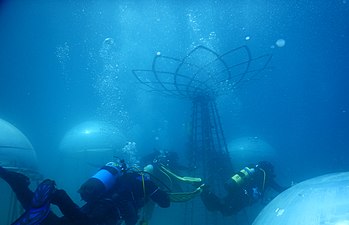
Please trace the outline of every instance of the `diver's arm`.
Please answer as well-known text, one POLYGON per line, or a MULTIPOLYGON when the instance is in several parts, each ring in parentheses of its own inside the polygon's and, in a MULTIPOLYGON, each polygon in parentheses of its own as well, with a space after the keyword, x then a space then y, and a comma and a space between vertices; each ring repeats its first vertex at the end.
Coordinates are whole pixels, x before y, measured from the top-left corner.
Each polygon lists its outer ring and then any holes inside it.
POLYGON ((29 187, 30 183, 30 179, 26 175, 12 171, 10 171, 0 166, 0 178, 2 178, 11 188, 15 194, 18 200, 21 204, 24 209, 29 209, 34 194, 33 191, 31 191, 29 187))
POLYGON ((162 190, 151 181, 147 179, 146 184, 146 188, 147 194, 151 199, 153 201, 163 208, 166 208, 170 206, 170 199, 168 195, 165 191, 162 190))
POLYGON ((57 190, 54 194, 53 199, 52 197, 51 203, 57 205, 64 216, 63 220, 67 220, 79 225, 92 225, 99 224, 105 222, 108 217, 113 214, 113 202, 105 200, 100 200, 93 203, 93 205, 86 204, 81 208, 76 204, 73 201, 69 196, 64 190, 57 190))
POLYGON ((62 221, 69 221, 74 223, 75 224, 83 225, 84 224, 88 225, 92 225, 92 223, 90 223, 90 219, 89 219, 87 214, 83 213, 78 205, 73 202, 73 201, 68 194, 64 190, 60 189, 56 190, 52 197, 51 202, 53 204, 58 206, 64 217, 62 217, 62 221))

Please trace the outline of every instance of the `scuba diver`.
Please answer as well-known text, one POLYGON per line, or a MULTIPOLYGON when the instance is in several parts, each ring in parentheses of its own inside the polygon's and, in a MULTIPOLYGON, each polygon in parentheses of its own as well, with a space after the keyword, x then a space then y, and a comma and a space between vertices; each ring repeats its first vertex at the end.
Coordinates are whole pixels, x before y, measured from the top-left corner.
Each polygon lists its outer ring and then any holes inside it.
POLYGON ((4 169, 0 166, 0 177, 6 181, 15 193, 22 206, 26 210, 24 214, 11 225, 35 225, 39 224, 60 225, 114 225, 125 221, 126 225, 134 225, 138 220, 138 213, 140 208, 150 199, 154 201, 161 207, 169 207, 170 203, 167 193, 161 190, 153 183, 138 173, 127 171, 124 166, 110 161, 93 176, 84 183, 79 190, 81 197, 87 203, 80 208, 75 204, 64 190, 56 189, 54 181, 47 179, 40 183, 34 193, 29 189, 30 179, 22 174, 4 169), (57 205, 64 216, 60 218, 50 210, 50 203, 57 205))
POLYGON ((265 192, 267 188, 271 188, 280 193, 286 189, 275 182, 274 177, 275 179, 274 169, 273 165, 269 162, 265 161, 260 161, 257 165, 253 165, 245 168, 241 170, 233 176, 225 183, 225 187, 227 194, 224 198, 220 198, 210 190, 210 188, 206 185, 202 187, 201 199, 206 207, 209 211, 217 211, 221 212, 223 216, 230 216, 238 212, 245 207, 254 203, 263 198, 265 192))
MULTIPOLYGON (((120 164, 120 173, 123 174, 116 179, 115 180, 111 174, 101 170, 82 185, 78 192, 79 192, 83 200, 90 202, 94 202, 97 196, 105 195, 109 196, 118 210, 120 216, 126 225, 133 225, 137 223, 139 219, 140 210, 144 207, 146 203, 151 202, 163 208, 166 208, 170 206, 170 201, 168 193, 159 188, 152 180, 141 171, 130 169, 128 169, 125 162, 121 159, 120 164), (104 179, 109 176, 112 179, 104 179)), ((142 224, 146 223, 144 215, 141 216, 142 224)), ((108 167, 104 169, 109 169, 108 167)))
POLYGON ((30 179, 23 174, 8 170, 0 166, 0 177, 11 187, 20 203, 25 210, 25 213, 20 216, 12 225, 37 225, 39 224, 48 225, 115 225, 120 220, 120 216, 117 214, 117 210, 109 198, 102 198, 92 204, 87 203, 81 208, 75 204, 64 190, 57 189, 53 180, 47 179, 40 183, 34 193, 29 187, 30 183, 30 179), (64 216, 60 217, 53 213, 50 209, 50 203, 57 205, 62 212, 64 216))

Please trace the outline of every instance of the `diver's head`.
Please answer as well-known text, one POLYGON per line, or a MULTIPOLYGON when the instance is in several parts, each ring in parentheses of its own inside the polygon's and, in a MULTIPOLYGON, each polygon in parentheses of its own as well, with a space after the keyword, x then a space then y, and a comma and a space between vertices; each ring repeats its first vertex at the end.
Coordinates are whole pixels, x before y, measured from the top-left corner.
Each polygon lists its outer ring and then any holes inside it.
POLYGON ((144 170, 144 172, 151 174, 153 174, 154 170, 154 168, 152 164, 149 164, 145 166, 143 170, 144 170))

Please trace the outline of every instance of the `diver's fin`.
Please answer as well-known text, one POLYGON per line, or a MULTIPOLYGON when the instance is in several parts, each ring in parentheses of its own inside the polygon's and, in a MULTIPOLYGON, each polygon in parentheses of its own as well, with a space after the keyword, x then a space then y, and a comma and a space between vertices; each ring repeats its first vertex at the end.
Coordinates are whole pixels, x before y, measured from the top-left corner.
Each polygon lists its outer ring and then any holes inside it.
POLYGON ((50 203, 50 198, 51 200, 52 195, 56 190, 54 181, 49 179, 46 179, 38 185, 37 189, 35 190, 33 198, 31 202, 31 206, 34 208, 37 208, 50 203))
POLYGON ((165 173, 170 175, 181 181, 185 182, 194 183, 200 182, 202 181, 201 178, 189 177, 186 176, 182 177, 174 173, 165 167, 164 166, 160 166, 161 170, 165 173))
POLYGON ((202 190, 202 188, 204 185, 203 183, 202 185, 194 190, 195 191, 189 192, 184 192, 172 193, 168 193, 169 197, 171 202, 184 202, 188 201, 201 194, 202 190))
POLYGON ((31 207, 23 214, 13 223, 10 225, 37 225, 41 224, 43 220, 47 217, 50 211, 50 201, 52 194, 56 189, 55 188, 55 182, 51 180, 47 179, 40 183, 36 190, 35 190, 33 198, 31 202, 31 207))
POLYGON ((10 225, 37 225, 41 224, 43 220, 47 217, 50 211, 50 209, 49 205, 45 205, 45 206, 38 208, 31 208, 28 210, 23 214, 14 222, 10 225))

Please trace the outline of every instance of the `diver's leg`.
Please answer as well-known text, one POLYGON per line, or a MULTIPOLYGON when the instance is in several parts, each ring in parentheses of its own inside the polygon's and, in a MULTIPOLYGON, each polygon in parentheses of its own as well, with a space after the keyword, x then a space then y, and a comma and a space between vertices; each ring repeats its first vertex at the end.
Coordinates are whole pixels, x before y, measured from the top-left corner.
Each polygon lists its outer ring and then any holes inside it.
POLYGON ((33 193, 29 188, 30 183, 30 179, 26 176, 22 174, 15 172, 7 170, 0 166, 0 177, 5 181, 6 181, 16 195, 17 198, 21 204, 23 208, 27 210, 30 206, 31 201, 33 197, 33 193))
POLYGON ((125 224, 126 225, 136 225, 138 221, 139 218, 138 215, 137 209, 130 204, 132 203, 130 203, 127 210, 128 210, 127 215, 124 215, 123 220, 124 218, 125 224))
POLYGON ((65 190, 59 189, 60 190, 56 190, 52 197, 51 202, 53 204, 57 205, 64 216, 73 221, 81 220, 86 216, 84 215, 83 215, 78 205, 76 205, 66 192, 65 190))
POLYGON ((54 214, 50 210, 50 201, 52 194, 56 191, 55 186, 55 182, 52 180, 46 179, 38 185, 34 193, 30 203, 30 207, 11 225, 27 225, 50 224, 55 224, 54 218, 58 219, 58 217, 54 217, 54 214), (48 223, 43 223, 45 221, 48 223))
POLYGON ((214 193, 207 189, 204 189, 201 194, 201 197, 202 201, 207 209, 210 211, 218 211, 222 208, 222 204, 221 201, 218 196, 214 194, 214 193))
POLYGON ((223 202, 220 211, 221 212, 223 216, 230 216, 237 213, 238 212, 242 209, 249 205, 249 198, 247 194, 246 196, 244 189, 240 188, 238 188, 234 190, 236 191, 231 192, 227 192, 229 193, 223 198, 223 202))
POLYGON ((124 200, 121 200, 116 203, 121 216, 125 222, 125 225, 133 225, 137 224, 138 219, 139 219, 138 215, 138 211, 132 203, 132 202, 124 200))

